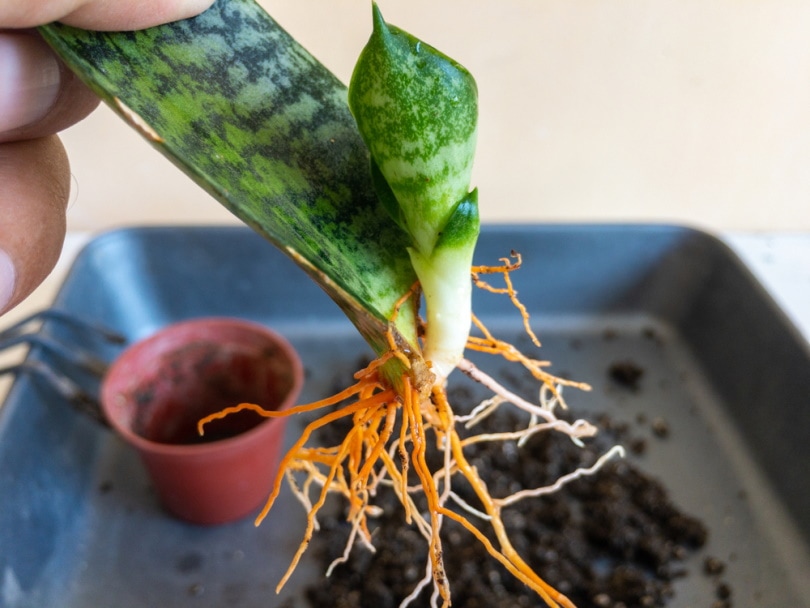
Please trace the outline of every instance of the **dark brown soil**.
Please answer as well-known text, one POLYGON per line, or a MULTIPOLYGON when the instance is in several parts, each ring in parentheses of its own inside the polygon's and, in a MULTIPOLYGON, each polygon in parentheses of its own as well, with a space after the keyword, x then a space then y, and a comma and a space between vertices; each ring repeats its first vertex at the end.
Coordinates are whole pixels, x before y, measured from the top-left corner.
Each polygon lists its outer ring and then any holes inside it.
MULTIPOLYGON (((625 459, 608 464, 595 476, 577 480, 555 494, 525 501, 503 513, 514 547, 539 574, 581 608, 622 608, 665 606, 674 593, 673 581, 688 574, 682 561, 705 544, 708 533, 702 522, 677 508, 661 484, 625 459)), ((392 492, 383 492, 378 502, 386 507, 374 533, 376 555, 356 547, 349 562, 336 568, 330 579, 321 580, 307 592, 312 607, 352 608, 356 607, 395 608, 424 575, 426 544, 420 535, 403 521, 401 509, 392 492)), ((560 434, 538 434, 520 450, 513 444, 489 444, 475 452, 472 460, 494 496, 506 496, 521 488, 550 484, 560 476, 580 466, 589 466, 613 442, 633 443, 625 424, 614 424, 604 415, 598 422, 608 435, 581 450, 560 434)), ((443 534, 445 563, 455 606, 489 608, 543 605, 540 599, 503 569, 472 536, 452 521, 446 521, 443 534)), ((343 552, 349 529, 342 519, 335 517, 321 519, 322 529, 311 549, 317 552, 324 568, 343 552)), ((706 604, 731 608, 731 590, 719 579, 717 597, 707 599, 706 604)), ((691 575, 718 577, 724 566, 716 560, 707 560, 703 571, 691 575)), ((427 588, 412 606, 429 606, 431 587, 427 588)), ((477 501, 467 487, 458 486, 457 491, 473 506, 477 501)))
POLYGON ((611 379, 618 384, 633 391, 639 390, 640 386, 640 382, 644 373, 644 369, 633 361, 628 360, 618 361, 612 363, 609 368, 608 373, 611 379))

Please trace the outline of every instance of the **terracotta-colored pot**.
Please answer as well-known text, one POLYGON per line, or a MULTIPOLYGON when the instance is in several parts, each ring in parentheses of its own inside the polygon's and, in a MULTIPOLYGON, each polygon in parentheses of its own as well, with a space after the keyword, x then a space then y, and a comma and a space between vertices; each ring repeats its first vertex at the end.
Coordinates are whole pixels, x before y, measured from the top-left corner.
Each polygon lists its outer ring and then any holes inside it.
POLYGON ((282 410, 294 404, 303 383, 303 368, 297 353, 283 337, 261 325, 236 319, 214 317, 176 323, 129 347, 114 361, 102 383, 101 402, 104 414, 114 430, 140 453, 163 505, 173 514, 187 521, 202 524, 215 524, 235 520, 250 514, 266 499, 274 480, 282 446, 286 418, 267 418, 245 411, 208 424, 203 437, 197 434, 197 422, 204 416, 243 402, 255 403, 269 410, 282 410))

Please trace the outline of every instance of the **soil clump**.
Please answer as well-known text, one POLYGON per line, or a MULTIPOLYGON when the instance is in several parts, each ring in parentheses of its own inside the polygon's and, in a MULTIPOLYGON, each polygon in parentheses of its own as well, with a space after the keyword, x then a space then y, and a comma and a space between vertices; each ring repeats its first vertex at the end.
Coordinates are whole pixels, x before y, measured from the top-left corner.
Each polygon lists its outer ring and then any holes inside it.
MULTIPOLYGON (((504 511, 504 520, 515 548, 540 575, 580 607, 623 608, 665 606, 674 593, 673 582, 688 574, 683 560, 705 545, 709 531, 697 518, 682 511, 673 503, 663 485, 627 459, 607 463, 596 475, 574 481, 556 493, 524 501, 504 511)), ((355 547, 348 562, 336 567, 330 578, 317 581, 306 593, 312 606, 396 608, 425 574, 426 543, 416 530, 404 522, 403 512, 393 492, 386 488, 380 492, 376 502, 385 508, 373 533, 376 554, 355 547)), ((491 495, 503 497, 521 489, 548 485, 578 467, 588 467, 613 443, 633 443, 626 424, 612 424, 608 416, 600 416, 600 435, 581 449, 559 433, 540 433, 519 448, 513 443, 483 443, 470 447, 470 459, 488 485, 491 495)), ((473 608, 540 606, 542 601, 498 564, 477 540, 453 521, 445 521, 443 532, 444 557, 455 605, 473 608)), ((311 549, 317 552, 324 569, 344 551, 350 526, 338 516, 325 516, 320 519, 321 529, 311 549)), ((520 423, 513 415, 500 413, 476 428, 476 433, 509 428, 520 423)), ((460 483, 454 489, 472 506, 479 504, 471 490, 460 483)), ((429 606, 432 586, 428 586, 411 606, 429 606)), ((721 594, 724 607, 731 607, 729 590, 721 594)), ((718 574, 719 564, 706 565, 706 573, 718 574)), ((328 446, 338 435, 320 437, 328 446)))

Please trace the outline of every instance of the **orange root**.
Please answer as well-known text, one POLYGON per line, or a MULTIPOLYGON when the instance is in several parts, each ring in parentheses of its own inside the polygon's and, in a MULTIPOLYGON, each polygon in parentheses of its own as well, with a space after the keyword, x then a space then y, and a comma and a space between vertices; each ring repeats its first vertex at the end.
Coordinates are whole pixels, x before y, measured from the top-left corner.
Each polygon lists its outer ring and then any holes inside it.
POLYGON ((515 262, 510 262, 508 258, 501 258, 503 266, 476 266, 472 268, 472 277, 476 286, 492 293, 508 295, 511 301, 520 313, 523 320, 524 328, 527 334, 531 339, 535 346, 540 347, 541 343, 531 327, 529 314, 527 310, 517 297, 517 291, 514 289, 510 274, 513 271, 519 269, 522 264, 522 256, 513 250, 510 257, 515 258, 515 262), (505 288, 495 288, 480 278, 480 274, 493 274, 495 273, 502 274, 505 285, 505 288))
MULTIPOLYGON (((317 516, 329 493, 340 493, 348 503, 347 520, 352 526, 346 552, 335 563, 345 560, 356 541, 371 547, 372 535, 368 520, 380 511, 372 502, 381 483, 391 487, 402 504, 407 523, 415 525, 427 543, 434 588, 446 608, 452 603, 450 585, 445 574, 441 532, 444 518, 452 519, 477 538, 493 557, 530 588, 551 608, 573 608, 571 601, 544 581, 517 553, 510 542, 500 513, 510 498, 492 498, 485 483, 463 453, 465 447, 479 441, 515 440, 551 428, 576 435, 574 431, 548 418, 522 431, 461 438, 454 427, 457 420, 443 386, 423 387, 430 375, 418 376, 390 333, 387 337, 389 350, 353 376, 356 383, 335 395, 281 412, 265 410, 256 404, 244 403, 223 410, 199 421, 200 434, 208 422, 248 408, 266 417, 290 416, 338 406, 306 425, 300 436, 282 458, 274 486, 255 523, 259 525, 273 507, 285 477, 307 510, 307 523, 301 543, 276 590, 280 590, 293 573, 318 527, 317 516), (305 447, 314 433, 328 424, 351 417, 352 425, 339 444, 331 447, 305 447), (449 501, 459 501, 450 488, 454 477, 460 476, 472 487, 482 507, 482 512, 459 502, 461 510, 448 508, 449 501), (404 373, 395 389, 383 375, 383 365, 395 358, 403 362, 404 373), (430 443, 444 455, 442 470, 432 471, 426 459, 430 443), (492 542, 462 511, 483 517, 496 542, 492 542), (309 494, 313 486, 321 487, 311 502, 309 494), (417 506, 416 495, 423 496, 426 506, 417 506), (410 472, 419 484, 414 487, 408 484, 410 472), (305 476, 301 484, 293 476, 305 476)), ((558 378, 545 370, 550 363, 529 358, 508 343, 494 337, 478 318, 472 317, 480 336, 469 337, 468 349, 495 355, 524 366, 563 405, 559 387, 568 386, 589 390, 586 384, 558 378)), ((488 291, 507 295, 520 312, 526 332, 539 347, 539 341, 529 325, 529 315, 518 299, 509 274, 521 266, 520 255, 513 252, 514 261, 504 258, 502 266, 472 268, 474 284, 488 291), (480 278, 480 274, 502 274, 506 286, 497 289, 480 278)), ((417 285, 399 302, 397 309, 419 292, 417 285)), ((506 389, 495 394, 503 396, 491 409, 512 398, 506 389)))

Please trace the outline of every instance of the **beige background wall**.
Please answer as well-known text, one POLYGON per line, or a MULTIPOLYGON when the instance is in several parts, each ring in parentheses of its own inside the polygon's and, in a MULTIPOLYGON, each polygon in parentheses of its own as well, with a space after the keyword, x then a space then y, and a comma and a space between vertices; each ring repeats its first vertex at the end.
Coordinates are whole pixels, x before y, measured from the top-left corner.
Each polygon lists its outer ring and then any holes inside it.
MULTIPOLYGON (((481 99, 480 139, 475 181, 480 190, 484 221, 659 221, 683 223, 711 230, 810 230, 810 1, 792 0, 378 0, 386 19, 416 34, 463 62, 477 77, 481 99)), ((119 121, 109 110, 103 109, 64 134, 76 180, 68 221, 71 229, 96 231, 116 226, 149 223, 232 222, 230 216, 119 121)), ((370 31, 369 0, 263 0, 267 10, 344 81, 348 81, 353 62, 370 31)))

